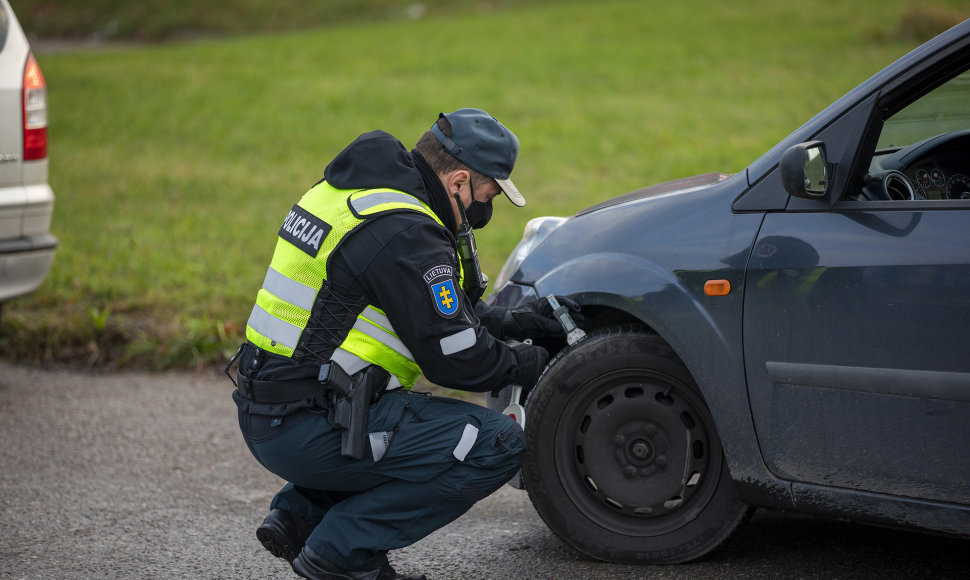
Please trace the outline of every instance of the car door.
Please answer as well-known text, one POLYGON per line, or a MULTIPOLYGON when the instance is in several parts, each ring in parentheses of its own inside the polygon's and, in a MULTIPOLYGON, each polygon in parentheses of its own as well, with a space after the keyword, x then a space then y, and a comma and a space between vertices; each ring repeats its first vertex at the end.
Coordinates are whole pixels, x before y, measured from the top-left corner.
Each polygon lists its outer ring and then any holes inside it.
POLYGON ((970 194, 962 194, 963 183, 970 182, 970 75, 939 66, 937 78, 918 75, 889 94, 878 94, 819 134, 832 151, 833 171, 852 171, 831 205, 789 203, 787 211, 767 212, 750 257, 746 276, 743 319, 746 374, 753 417, 765 463, 773 474, 792 482, 970 505, 970 217, 970 194), (858 141, 835 143, 831 136, 859 135, 858 141), (858 131, 837 125, 858 122, 858 131), (929 186, 918 180, 929 175, 929 186))

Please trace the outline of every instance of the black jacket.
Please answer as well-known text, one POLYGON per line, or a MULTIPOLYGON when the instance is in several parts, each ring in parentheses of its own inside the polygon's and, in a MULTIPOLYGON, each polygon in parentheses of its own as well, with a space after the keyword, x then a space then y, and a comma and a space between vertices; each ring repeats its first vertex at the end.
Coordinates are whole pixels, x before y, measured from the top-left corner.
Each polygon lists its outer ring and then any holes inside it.
MULTIPOLYGON (((491 336, 476 315, 474 307, 459 288, 455 233, 457 229, 447 194, 438 178, 417 151, 408 152, 398 140, 383 131, 374 131, 360 136, 346 148, 326 167, 323 179, 338 189, 389 188, 406 192, 427 203, 446 227, 417 212, 405 211, 386 214, 372 219, 346 239, 330 259, 328 274, 333 290, 354 301, 361 299, 382 309, 429 381, 445 387, 470 391, 489 391, 523 379, 517 376, 517 357, 507 345, 491 336), (430 269, 443 264, 453 265, 454 281, 460 303, 457 310, 445 317, 437 306, 425 276, 430 269), (463 348, 452 353, 456 343, 463 348)), ((250 378, 262 380, 289 380, 316 376, 320 362, 297 363, 290 359, 262 352, 255 367, 245 354, 239 365, 250 378)))

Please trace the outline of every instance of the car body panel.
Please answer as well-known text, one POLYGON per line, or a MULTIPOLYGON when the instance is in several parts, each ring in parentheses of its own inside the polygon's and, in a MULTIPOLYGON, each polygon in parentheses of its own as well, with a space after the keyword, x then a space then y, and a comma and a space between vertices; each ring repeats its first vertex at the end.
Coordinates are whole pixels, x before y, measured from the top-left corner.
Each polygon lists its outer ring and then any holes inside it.
MULTIPOLYGON (((0 187, 23 183, 23 178, 21 158, 22 152, 22 132, 16 129, 22 126, 22 89, 24 68, 29 51, 29 46, 16 20, 7 16, 6 23, 7 32, 5 40, 0 46, 0 110, 5 130, 0 131, 0 187)), ((9 8, 5 1, 0 6, 0 11, 7 15, 9 8)))
POLYGON ((796 483, 791 486, 795 509, 805 512, 869 522, 894 527, 904 526, 957 536, 970 536, 970 509, 946 503, 922 501, 917 499, 818 485, 796 483))
POLYGON ((970 237, 970 209, 934 211, 862 211, 767 214, 748 268, 744 314, 744 341, 750 401, 764 457, 772 473, 789 480, 970 505, 970 453, 952 453, 953 445, 970 446, 970 363, 963 348, 970 315, 970 268, 966 267, 970 237))
MULTIPOLYGON (((970 65, 970 23, 964 22, 900 59, 828 107, 740 173, 726 179, 692 178, 681 183, 698 185, 681 191, 669 184, 647 188, 596 205, 567 220, 520 260, 518 269, 489 300, 507 306, 550 294, 570 295, 583 305, 589 325, 640 322, 665 340, 688 367, 710 409, 741 499, 751 503, 970 536, 970 364, 962 340, 970 315, 970 200, 862 201, 873 170, 903 169, 924 151, 918 148, 872 157, 884 121, 970 65), (783 186, 779 163, 783 152, 809 140, 824 143, 829 172, 825 194, 813 198, 792 196, 783 186), (732 290, 725 296, 706 296, 703 283, 715 279, 729 280, 732 290)), ((963 139, 958 133, 938 141, 963 139)))

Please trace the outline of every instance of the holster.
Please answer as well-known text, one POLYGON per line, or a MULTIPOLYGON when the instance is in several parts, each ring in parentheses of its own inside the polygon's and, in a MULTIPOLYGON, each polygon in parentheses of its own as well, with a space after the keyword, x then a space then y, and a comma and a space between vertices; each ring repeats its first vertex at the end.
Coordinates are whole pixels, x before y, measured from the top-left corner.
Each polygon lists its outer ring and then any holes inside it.
POLYGON ((337 363, 329 362, 321 366, 318 378, 319 383, 328 388, 330 403, 327 419, 334 428, 342 430, 341 445, 341 455, 351 459, 362 459, 368 435, 368 417, 371 404, 377 401, 385 391, 390 377, 389 373, 379 366, 371 365, 350 377, 337 363))

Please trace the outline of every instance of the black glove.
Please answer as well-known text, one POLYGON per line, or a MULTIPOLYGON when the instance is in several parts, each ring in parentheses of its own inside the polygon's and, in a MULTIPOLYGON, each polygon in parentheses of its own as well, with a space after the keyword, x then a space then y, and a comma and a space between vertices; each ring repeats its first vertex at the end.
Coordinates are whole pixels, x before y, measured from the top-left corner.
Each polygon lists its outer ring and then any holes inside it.
MULTIPOLYGON (((502 321, 502 336, 522 340, 529 338, 552 337, 564 337, 565 333, 560 322, 553 315, 553 309, 546 298, 542 298, 507 310, 502 321)), ((583 320, 579 304, 572 299, 562 296, 556 296, 561 306, 567 307, 576 325, 581 327, 583 320)))
POLYGON ((492 336, 501 339, 502 337, 502 322, 507 310, 507 308, 495 306, 488 304, 483 301, 480 301, 475 304, 475 313, 481 323, 492 336))
POLYGON ((537 346, 508 339, 505 343, 510 347, 517 362, 512 382, 521 386, 526 390, 530 389, 535 385, 543 371, 549 359, 549 353, 544 348, 537 346))

